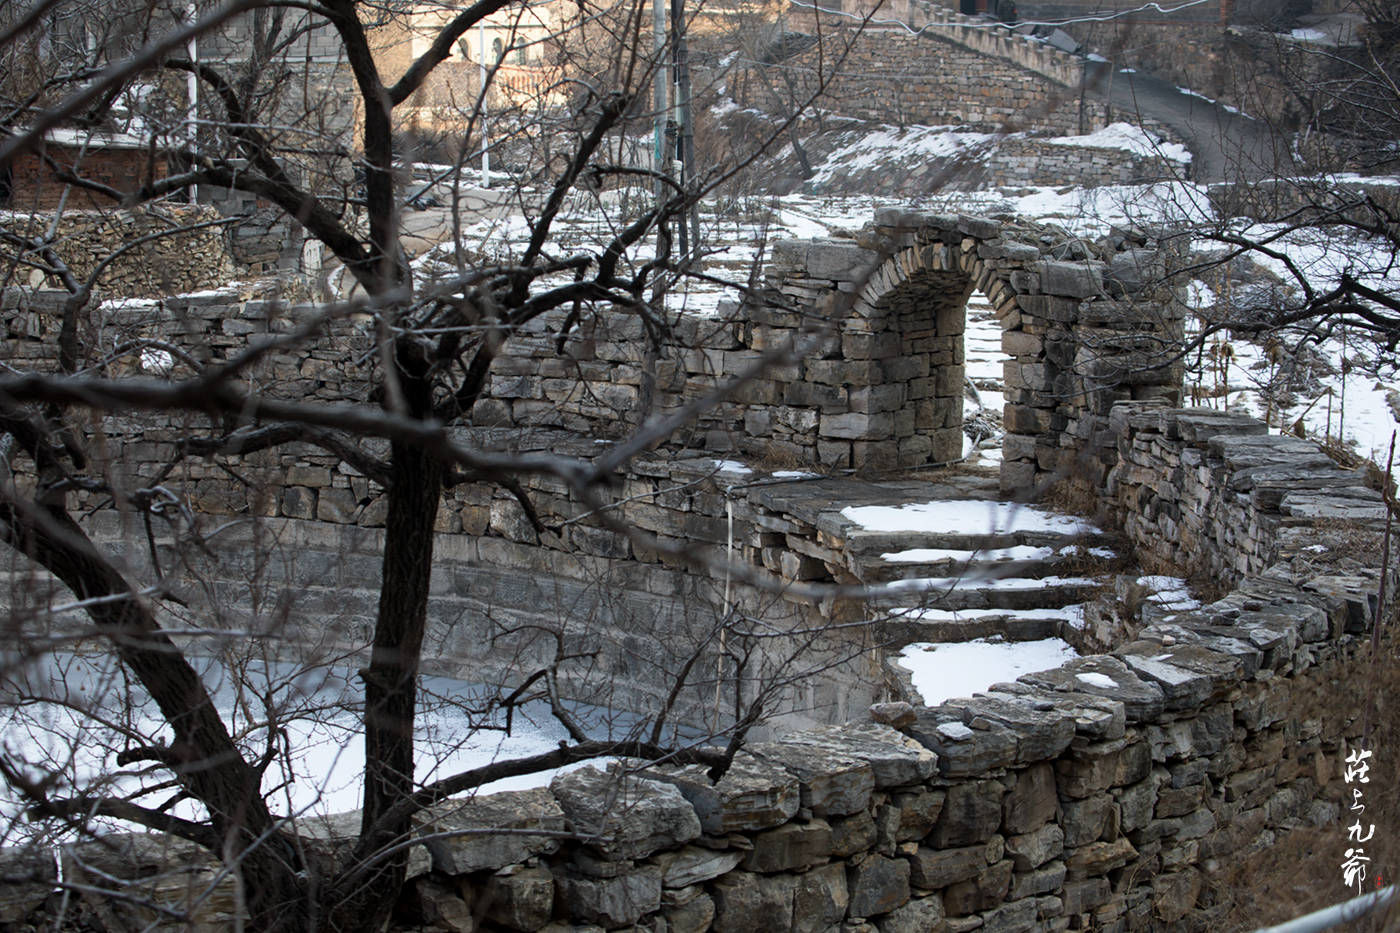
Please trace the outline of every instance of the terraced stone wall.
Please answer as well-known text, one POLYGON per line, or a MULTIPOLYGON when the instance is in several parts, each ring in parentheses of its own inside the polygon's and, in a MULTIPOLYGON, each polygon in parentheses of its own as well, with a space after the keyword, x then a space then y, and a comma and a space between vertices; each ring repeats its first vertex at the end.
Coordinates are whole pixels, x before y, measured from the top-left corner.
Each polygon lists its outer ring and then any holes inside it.
MULTIPOLYGON (((98 278, 98 288, 106 294, 141 297, 215 287, 232 279, 235 267, 226 230, 223 226, 205 226, 187 231, 183 227, 219 221, 220 215, 212 209, 171 203, 134 210, 68 210, 58 225, 55 252, 82 283, 121 246, 128 246, 144 236, 151 239, 132 247, 104 267, 98 278), (159 236, 165 231, 179 231, 172 236, 159 236)), ((41 213, 9 216, 5 223, 16 235, 37 236, 44 234, 53 218, 41 213)))

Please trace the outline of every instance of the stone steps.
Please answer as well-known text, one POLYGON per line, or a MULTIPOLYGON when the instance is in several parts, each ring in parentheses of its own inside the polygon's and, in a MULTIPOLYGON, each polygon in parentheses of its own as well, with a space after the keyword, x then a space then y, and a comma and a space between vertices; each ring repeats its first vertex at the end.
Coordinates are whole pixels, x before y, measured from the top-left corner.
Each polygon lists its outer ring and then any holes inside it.
POLYGON ((904 551, 905 559, 865 560, 859 562, 855 570, 860 578, 871 583, 914 579, 971 575, 977 578, 1031 577, 1098 575, 1107 564, 1107 560, 1099 557, 1086 557, 1080 552, 1065 553, 1049 547, 1016 546, 1010 549, 990 549, 985 551, 933 550, 927 555, 904 551))
POLYGON ((1112 536, 1099 532, 1070 535, 1054 531, 1014 529, 992 533, 948 531, 849 531, 844 538, 846 552, 855 556, 864 557, 915 549, 942 549, 987 552, 1019 547, 1062 549, 1077 546, 1084 548, 1111 547, 1114 542, 1112 536))
POLYGON ((962 577, 948 577, 895 581, 878 588, 872 596, 871 603, 875 607, 901 610, 926 609, 946 611, 979 610, 1019 610, 1053 609, 1093 599, 1105 584, 1092 578, 1048 576, 1043 578, 1023 577, 983 578, 966 575, 962 577))
MULTIPOLYGON (((1060 636, 1083 622, 1082 605, 1100 596, 1119 563, 1115 538, 1083 522, 1037 509, 1021 509, 988 501, 987 514, 993 516, 993 531, 951 527, 945 517, 942 530, 890 530, 844 527, 843 543, 853 574, 873 589, 869 604, 880 618, 875 627, 884 644, 901 645, 922 642, 953 642, 984 638, 1024 641, 1060 636), (1016 527, 1022 517, 1028 527, 1016 527)), ((966 502, 962 510, 968 521, 986 528, 980 507, 966 502)))
POLYGON ((1080 617, 1080 604, 1070 604, 1059 608, 969 610, 917 609, 896 613, 876 625, 875 630, 882 643, 910 644, 923 642, 952 643, 974 639, 999 637, 1007 641, 1027 641, 1062 636, 1067 626, 1073 627, 1080 617))

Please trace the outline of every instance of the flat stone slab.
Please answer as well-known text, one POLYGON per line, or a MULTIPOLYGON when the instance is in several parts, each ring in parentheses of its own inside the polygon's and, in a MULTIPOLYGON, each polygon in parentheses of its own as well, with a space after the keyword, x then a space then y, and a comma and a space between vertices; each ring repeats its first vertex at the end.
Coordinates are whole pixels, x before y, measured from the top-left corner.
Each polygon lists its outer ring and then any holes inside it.
POLYGON ((913 739, 890 727, 874 723, 850 723, 843 725, 823 726, 787 737, 787 742, 827 749, 839 755, 865 760, 872 767, 876 789, 919 784, 932 776, 937 768, 937 759, 934 753, 913 739))
POLYGON ((658 768, 648 771, 649 776, 673 785, 691 804, 705 832, 718 835, 736 832, 750 832, 777 826, 791 819, 800 808, 801 796, 798 779, 786 769, 757 758, 746 752, 740 752, 734 758, 729 768, 717 783, 710 781, 706 765, 689 765, 677 768, 658 768))
POLYGON ((1364 487, 1348 486, 1340 489, 1330 489, 1325 492, 1301 491, 1286 492, 1280 500, 1278 508, 1281 513, 1290 517, 1312 521, 1323 519, 1342 521, 1356 521, 1375 522, 1381 528, 1386 517, 1386 507, 1379 491, 1364 487))
POLYGON ((1265 466, 1290 466, 1316 462, 1321 450, 1315 442, 1287 436, 1258 434, 1253 436, 1215 436, 1208 441, 1208 449, 1210 454, 1223 460, 1230 469, 1236 471, 1265 466))
POLYGON ((419 834, 425 836, 424 845, 431 858, 433 870, 449 875, 458 875, 481 870, 496 870, 536 855, 552 853, 560 847, 558 835, 566 830, 565 812, 547 787, 530 790, 501 792, 462 800, 445 801, 418 813, 413 820, 419 834), (509 830, 514 832, 494 833, 489 830, 509 830))
POLYGON ((958 710, 964 723, 976 731, 984 720, 1004 726, 1015 736, 1016 750, 1014 764, 1023 765, 1055 757, 1068 746, 1075 734, 1074 718, 1050 702, 1028 697, 1009 697, 980 696, 968 699, 954 699, 940 705, 940 710, 958 710))
POLYGON ((1043 704, 1049 704, 1071 718, 1077 736, 1097 741, 1115 740, 1125 735, 1127 720, 1124 704, 1119 700, 1068 690, 1049 689, 1029 684, 1023 677, 1020 682, 995 684, 986 692, 990 696, 1011 696, 1024 698, 1043 704))
POLYGON ((1167 711, 1198 706, 1238 681, 1242 675, 1243 663, 1240 659, 1196 645, 1178 645, 1168 646, 1149 641, 1134 641, 1113 653, 1141 678, 1158 684, 1163 690, 1167 711))
POLYGON ((838 816, 860 812, 868 808, 875 785, 874 770, 864 759, 837 753, 832 750, 809 745, 777 742, 747 746, 746 751, 758 759, 784 769, 795 776, 800 782, 802 807, 809 809, 817 816, 838 816))
MULTIPOLYGON (((1242 639, 1227 627, 1214 626, 1207 624, 1184 624, 1172 622, 1155 624, 1139 631, 1139 640, 1156 642, 1166 645, 1198 645, 1219 653, 1238 659, 1242 665, 1242 676, 1246 678, 1253 677, 1262 663, 1262 651, 1246 638, 1242 639)), ((1178 614, 1178 618, 1190 618, 1189 614, 1178 614)))
POLYGON ((744 851, 716 850, 691 845, 673 852, 660 853, 653 859, 661 868, 663 885, 668 888, 680 888, 712 880, 730 871, 745 858, 744 851))
POLYGON ((640 858, 662 849, 674 848, 701 835, 702 827, 694 809, 677 788, 667 783, 624 773, 615 764, 606 771, 590 766, 556 776, 549 784, 572 830, 593 837, 586 842, 609 859, 640 858))
POLYGON ((1016 732, 1002 723, 984 719, 978 720, 975 727, 962 721, 962 710, 944 705, 919 714, 909 733, 925 747, 936 753, 939 773, 944 777, 957 778, 982 775, 995 770, 1011 768, 1017 763, 1019 743, 1016 732))
POLYGON ((1023 675, 1019 681, 1049 690, 1084 693, 1121 703, 1127 720, 1135 722, 1154 719, 1165 709, 1166 698, 1161 686, 1150 680, 1143 679, 1121 660, 1107 655, 1099 655, 1073 659, 1055 669, 1023 675))
POLYGON ((1196 443, 1205 442, 1211 438, 1225 435, 1238 436, 1262 436, 1268 433, 1268 426, 1252 416, 1206 409, 1197 409, 1178 414, 1174 412, 1165 418, 1165 433, 1170 437, 1178 437, 1185 441, 1196 443))

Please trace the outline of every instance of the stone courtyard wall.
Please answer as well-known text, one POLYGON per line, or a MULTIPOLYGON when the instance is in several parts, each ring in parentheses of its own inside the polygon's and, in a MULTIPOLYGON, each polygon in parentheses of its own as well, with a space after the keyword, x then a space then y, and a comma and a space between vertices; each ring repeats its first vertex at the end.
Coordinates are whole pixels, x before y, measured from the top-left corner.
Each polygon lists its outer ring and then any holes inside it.
MULTIPOLYGON (((1226 908, 1219 871, 1235 857, 1270 846, 1290 826, 1335 824, 1341 849, 1341 759, 1360 730, 1361 698, 1346 675, 1372 612, 1376 575, 1335 567, 1326 551, 1303 550, 1268 567, 1210 605, 1152 624, 1110 655, 1082 658, 979 695, 929 708, 874 707, 871 720, 798 732, 747 747, 716 785, 698 768, 585 769, 555 778, 549 788, 446 802, 422 814, 423 846, 413 849, 408 911, 431 929, 499 931, 634 929, 752 933, 775 930, 917 933, 921 931, 1216 930, 1226 908)), ((1237 440, 1267 446, 1257 428, 1237 416, 1126 405, 1115 411, 1116 475, 1160 492, 1180 480, 1166 452, 1227 450, 1237 440)), ((1204 527, 1245 518, 1247 527, 1266 525, 1275 496, 1258 497, 1261 464, 1224 458, 1200 475, 1214 497, 1234 500, 1240 512, 1205 512, 1204 527)), ((176 902, 199 879, 213 880, 215 865, 180 849, 180 869, 141 882, 176 902)), ((1260 563, 1251 540, 1207 527, 1199 541, 1227 566, 1260 563)), ((6 917, 24 917, 48 896, 45 884, 6 886, 6 917)), ((1277 501, 1350 482, 1343 470, 1328 487, 1321 463, 1277 501)), ((204 898, 196 913, 212 930, 225 921, 229 897, 204 898)), ((1336 517, 1292 515, 1296 532, 1336 517)), ((358 822, 346 816, 306 831, 324 834, 358 822)), ((1118 496, 1127 514, 1143 504, 1118 496)), ((1360 520, 1375 526, 1375 505, 1360 520)))
MULTIPOLYGON (((783 416, 805 411, 799 453, 836 443, 846 464, 873 470, 878 450, 898 464, 916 435, 939 445, 944 427, 902 435, 897 419, 953 392, 939 373, 961 356, 960 306, 974 286, 986 293, 1003 321, 1007 353, 1007 470, 1016 485, 1068 469, 1087 479, 1148 564, 1199 567, 1236 584, 1221 600, 1147 625, 1115 650, 934 707, 875 706, 863 717, 857 696, 829 700, 853 722, 787 732, 748 747, 717 785, 697 767, 573 772, 538 790, 443 803, 422 816, 425 842, 414 850, 410 911, 438 930, 646 929, 674 931, 852 931, 1211 930, 1220 922, 1219 869, 1232 856, 1269 846, 1286 827, 1338 821, 1341 758, 1360 729, 1361 698, 1345 675, 1371 621, 1378 576, 1334 543, 1338 527, 1373 531, 1385 516, 1377 494, 1301 440, 1263 437, 1261 425, 1235 415, 1165 408, 1172 386, 1143 365, 1170 334, 1171 313, 1146 301, 1139 274, 1157 255, 1131 243, 1101 259, 1056 252, 1029 229, 981 218, 887 212, 862 239, 782 247, 769 287, 790 301, 784 317, 695 319, 730 344, 689 346, 674 359, 705 391, 824 314, 841 328, 809 330, 822 347, 754 391, 826 392, 805 399, 741 401, 694 437, 770 449, 783 416), (893 384, 897 402, 876 401, 893 384)), ((671 601, 715 606, 717 582, 686 572, 670 550, 638 548, 601 529, 560 486, 530 482, 550 529, 535 531, 509 496, 464 483, 442 511, 444 571, 433 574, 436 597, 500 607, 532 598, 521 578, 549 580, 557 552, 631 575, 653 598, 638 613, 671 601), (514 567, 514 583, 489 572, 514 567)), ((729 470, 698 449, 690 460, 673 449, 637 461, 618 494, 625 519, 681 543, 694 542, 788 583, 841 582, 840 530, 803 519, 808 490, 729 470)), ((479 419, 460 439, 566 453, 566 438, 628 408, 630 374, 648 371, 634 340, 580 336, 573 354, 544 354, 544 331, 519 346, 518 369, 499 378, 537 381, 542 397, 492 386, 517 426, 495 433, 479 419), (582 380, 595 383, 587 399, 547 396, 582 380), (579 420, 554 425, 543 412, 579 420)), ((309 445, 290 448, 287 460, 247 458, 239 501, 214 466, 191 460, 183 479, 199 512, 264 515, 290 532, 285 547, 303 556, 302 529, 333 527, 375 549, 377 495, 369 479, 326 461, 309 445)), ((130 335, 147 328, 214 359, 305 322, 312 309, 199 297, 111 311, 130 335)), ((353 319, 338 319, 314 354, 273 355, 248 378, 270 390, 329 400, 358 392, 351 360, 371 345, 353 319)), ((13 363, 42 367, 52 346, 43 295, 7 291, 4 308, 13 363)), ((138 465, 169 460, 179 425, 123 416, 103 424, 113 462, 138 465)), ((5 886, 3 919, 25 918, 49 896, 44 883, 5 886)), ((634 631, 603 658, 633 676, 646 665, 634 631)), ((359 594, 326 577, 313 595, 351 616, 359 594)), ((170 893, 178 901, 181 879, 213 877, 212 867, 184 853, 170 893)), ((371 572, 354 550, 325 558, 349 576, 371 572)), ((491 634, 466 625, 454 635, 466 650, 491 634)), ((225 920, 214 897, 197 908, 213 929, 225 920)))

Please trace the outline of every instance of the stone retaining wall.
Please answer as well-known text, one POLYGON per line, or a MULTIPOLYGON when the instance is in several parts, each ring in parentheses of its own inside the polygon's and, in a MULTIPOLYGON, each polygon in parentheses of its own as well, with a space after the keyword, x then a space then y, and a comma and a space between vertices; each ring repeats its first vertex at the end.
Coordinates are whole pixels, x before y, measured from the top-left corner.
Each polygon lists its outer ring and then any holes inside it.
MULTIPOLYGON (((164 296, 220 286, 234 276, 225 229, 221 226, 210 226, 153 239, 128 250, 108 265, 98 280, 101 293, 126 297, 164 296)), ((83 282, 107 257, 138 238, 164 231, 220 219, 220 214, 210 208, 167 203, 134 210, 66 211, 59 223, 54 248, 58 255, 83 282)), ((5 223, 17 235, 29 237, 45 234, 52 218, 43 214, 26 215, 14 214, 5 223)))
MULTIPOLYGON (((933 708, 874 707, 872 720, 809 730, 747 747, 715 785, 697 768, 586 769, 554 778, 549 788, 444 803, 421 815, 425 844, 414 849, 407 911, 438 931, 637 929, 738 933, 778 930, 922 933, 926 931, 1211 930, 1226 910, 1217 885, 1230 859, 1270 846, 1288 826, 1334 824, 1342 848, 1340 760, 1359 731, 1361 698, 1345 675, 1373 609, 1376 576, 1307 548, 1253 575, 1220 601, 1148 626, 1110 656, 1089 657, 933 708)), ((1115 411, 1116 502, 1127 520, 1144 506, 1124 493, 1127 476, 1158 495, 1183 480, 1169 453, 1292 448, 1238 417, 1128 406, 1115 411)), ((1231 500, 1233 510, 1203 509, 1199 543, 1229 567, 1262 565, 1250 535, 1231 537, 1222 526, 1266 527, 1277 491, 1279 504, 1347 485, 1351 474, 1317 463, 1305 477, 1282 477, 1257 458, 1222 456, 1200 473, 1201 501, 1231 500)), ((7 917, 23 917, 48 895, 43 883, 6 888, 7 917)), ((178 878, 212 877, 212 866, 185 853, 178 878)), ((197 909, 215 926, 229 901, 216 895, 197 909)), ((305 829, 320 836, 358 823, 349 816, 305 829)), ((1291 514, 1300 541, 1314 517, 1291 514)), ((154 888, 173 876, 157 874, 143 883, 154 888)))
POLYGON ((1143 184, 1170 178, 1190 177, 1190 164, 1165 160, 1153 155, 1143 155, 1123 149, 1062 145, 1032 138, 1023 140, 1007 140, 1000 143, 985 165, 985 177, 989 183, 1001 186, 1027 185, 1040 186, 1059 186, 1071 184, 1087 188, 1117 185, 1143 184))
POLYGON ((1064 134, 1090 131, 1107 123, 1104 104, 1080 100, 1082 60, 997 26, 946 10, 923 0, 901 0, 882 6, 870 24, 842 15, 795 6, 788 11, 785 25, 822 37, 821 47, 771 64, 752 66, 775 74, 764 77, 740 76, 731 91, 742 106, 761 102, 782 107, 806 98, 825 84, 819 106, 836 115, 891 124, 960 125, 987 131, 1041 130, 1064 134), (788 96, 775 102, 768 98, 775 87, 788 96))
POLYGON ((1386 504, 1364 469, 1341 470, 1315 442, 1293 437, 1269 434, 1264 423, 1244 415, 1205 409, 1178 412, 1149 405, 1127 405, 1114 408, 1115 461, 1106 491, 1145 567, 1228 580, 1261 573, 1281 560, 1303 559, 1341 547, 1339 541, 1357 528, 1384 521, 1386 504))

